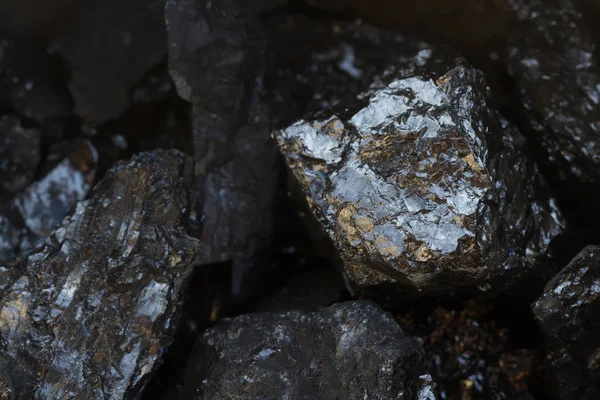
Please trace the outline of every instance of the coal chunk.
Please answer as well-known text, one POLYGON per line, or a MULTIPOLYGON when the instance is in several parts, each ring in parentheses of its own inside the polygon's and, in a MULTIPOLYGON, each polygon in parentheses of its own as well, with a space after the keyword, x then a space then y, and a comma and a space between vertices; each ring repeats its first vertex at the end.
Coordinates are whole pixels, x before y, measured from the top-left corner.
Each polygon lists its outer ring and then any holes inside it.
POLYGON ((197 182, 198 202, 192 216, 201 230, 205 249, 201 260, 203 264, 232 261, 233 267, 232 293, 241 298, 252 292, 255 286, 250 280, 259 278, 255 266, 263 265, 265 250, 270 246, 277 174, 277 156, 275 146, 270 137, 271 114, 262 83, 266 64, 266 36, 256 8, 246 2, 235 0, 216 2, 197 0, 169 0, 165 8, 169 47, 169 69, 179 95, 192 104, 193 149, 197 182))
POLYGON ((533 312, 536 321, 546 338, 548 372, 552 375, 548 378, 552 388, 549 392, 554 399, 595 399, 600 397, 600 246, 587 246, 567 266, 548 283, 542 295, 533 305, 533 312))
POLYGON ((158 64, 166 55, 166 33, 164 21, 164 1, 129 0, 125 1, 94 1, 78 2, 71 19, 53 39, 48 49, 58 54, 71 69, 69 88, 75 103, 75 113, 91 123, 100 123, 118 117, 130 104, 130 91, 144 76, 147 71, 158 64))
POLYGON ((567 0, 553 2, 512 0, 509 4, 513 12, 515 21, 509 38, 508 54, 510 71, 516 81, 523 105, 531 127, 534 131, 538 142, 547 154, 548 161, 560 169, 563 178, 599 183, 598 167, 600 162, 600 149, 597 145, 600 129, 600 72, 595 41, 586 28, 583 16, 576 8, 574 2, 567 0))
POLYGON ((196 344, 186 377, 186 399, 214 399, 223 397, 244 398, 318 398, 322 399, 357 398, 407 398, 434 399, 424 353, 416 341, 404 332, 394 319, 370 302, 349 302, 334 305, 315 313, 290 312, 278 314, 269 313, 244 315, 221 323, 204 334, 196 344))
POLYGON ((133 399, 138 395, 155 369, 165 349, 170 345, 177 320, 182 292, 193 268, 195 255, 199 249, 198 241, 187 233, 183 225, 186 221, 193 176, 191 159, 176 151, 158 151, 141 154, 126 162, 118 163, 95 188, 90 199, 78 203, 74 211, 45 243, 21 262, 8 265, 13 271, 11 281, 0 300, 1 372, 10 379, 16 398, 96 398, 133 399))
POLYGON ((562 231, 562 220, 534 164, 522 155, 523 139, 515 128, 486 106, 486 85, 481 73, 468 65, 463 59, 450 57, 445 49, 421 49, 384 76, 363 95, 340 104, 334 112, 313 115, 275 133, 282 153, 299 189, 312 212, 333 243, 352 290, 370 290, 370 294, 386 293, 398 300, 424 294, 449 294, 456 290, 501 289, 510 286, 535 270, 553 238, 562 231))

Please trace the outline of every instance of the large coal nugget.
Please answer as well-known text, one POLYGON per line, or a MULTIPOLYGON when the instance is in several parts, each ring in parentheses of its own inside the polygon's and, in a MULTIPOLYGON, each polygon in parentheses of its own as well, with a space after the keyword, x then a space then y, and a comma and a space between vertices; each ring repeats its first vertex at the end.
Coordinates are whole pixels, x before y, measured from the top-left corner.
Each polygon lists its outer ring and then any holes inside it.
POLYGON ((0 270, 0 283, 6 288, 0 300, 0 372, 5 382, 11 382, 17 399, 109 399, 134 398, 144 386, 159 362, 160 356, 171 341, 177 317, 183 287, 192 270, 195 255, 198 250, 198 241, 187 234, 182 224, 186 218, 192 179, 192 164, 190 159, 175 150, 139 154, 130 161, 118 163, 96 187, 90 200, 79 202, 74 212, 48 240, 44 246, 21 263, 11 264, 0 270))
POLYGON ((456 289, 479 287, 484 290, 494 284, 498 289, 512 284, 534 269, 538 256, 543 255, 552 239, 561 231, 561 216, 545 191, 543 182, 535 166, 521 154, 522 138, 515 129, 487 108, 485 96, 486 86, 481 73, 470 67, 462 59, 442 58, 443 50, 423 49, 386 76, 362 97, 368 101, 355 100, 340 104, 337 113, 321 115, 298 122, 275 134, 283 154, 312 212, 331 239, 343 262, 350 285, 356 289, 383 285, 404 291, 397 299, 415 296, 418 292, 447 294, 456 289))
POLYGON ((516 21, 509 38, 509 67, 516 80, 523 105, 530 123, 550 161, 559 167, 564 177, 575 177, 585 182, 599 182, 600 148, 597 144, 600 133, 600 66, 596 60, 597 56, 595 41, 590 33, 586 32, 583 17, 571 0, 561 0, 556 2, 510 0, 516 21))
POLYGON ((252 398, 309 399, 360 399, 364 398, 385 399, 399 398, 429 400, 434 400, 425 354, 415 339, 405 333, 393 318, 369 302, 348 302, 335 305, 315 313, 290 312, 279 314, 264 313, 244 315, 220 324, 203 335, 196 344, 186 377, 186 399, 252 398))
POLYGON ((533 310, 536 321, 546 337, 548 370, 551 374, 552 397, 563 400, 596 399, 600 398, 600 246, 589 246, 584 249, 558 274, 547 285, 542 296, 533 304, 533 310))

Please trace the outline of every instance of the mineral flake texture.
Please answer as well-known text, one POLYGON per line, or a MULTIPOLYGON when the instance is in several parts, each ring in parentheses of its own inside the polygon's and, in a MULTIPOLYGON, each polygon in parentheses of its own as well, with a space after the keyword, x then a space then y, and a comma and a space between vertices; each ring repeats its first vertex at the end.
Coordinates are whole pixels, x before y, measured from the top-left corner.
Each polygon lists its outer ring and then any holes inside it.
POLYGON ((600 148, 597 144, 600 131, 600 69, 597 60, 598 55, 593 37, 586 30, 583 17, 571 0, 560 0, 551 2, 539 1, 510 0, 510 5, 516 20, 509 38, 509 67, 516 80, 523 104, 531 125, 551 162, 561 169, 565 177, 574 176, 585 182, 594 181, 599 183, 600 148))
POLYGON ((349 302, 335 305, 315 313, 290 312, 279 314, 250 314, 220 323, 201 337, 195 347, 186 377, 186 399, 246 398, 259 399, 275 398, 282 399, 397 399, 434 399, 424 353, 416 341, 404 332, 391 316, 369 302, 349 302))
POLYGON ((193 259, 198 247, 198 241, 188 235, 182 225, 186 215, 192 175, 192 162, 177 151, 157 151, 139 155, 112 168, 94 190, 90 199, 79 203, 74 211, 44 245, 20 263, 9 264, 0 273, 1 283, 7 287, 0 300, 0 374, 10 383, 17 399, 131 399, 138 395, 157 365, 162 353, 170 343, 176 321, 182 289, 192 270, 193 259), (11 284, 5 285, 5 275, 10 275, 11 284))
POLYGON ((533 305, 533 311, 536 321, 546 338, 548 372, 550 373, 551 393, 553 398, 564 400, 595 399, 600 398, 600 246, 587 246, 568 265, 548 283, 542 295, 533 305))
POLYGON ((387 74, 361 97, 369 100, 341 103, 336 112, 313 119, 307 118, 275 133, 281 150, 312 212, 333 242, 343 262, 350 286, 356 289, 383 285, 405 290, 401 297, 414 296, 417 292, 444 293, 463 287, 488 289, 492 284, 501 287, 518 280, 536 265, 537 257, 545 253, 550 242, 561 230, 561 216, 544 190, 544 184, 534 165, 520 154, 522 138, 515 129, 487 108, 485 98, 486 85, 480 72, 470 68, 461 58, 441 64, 437 49, 423 49, 387 74))

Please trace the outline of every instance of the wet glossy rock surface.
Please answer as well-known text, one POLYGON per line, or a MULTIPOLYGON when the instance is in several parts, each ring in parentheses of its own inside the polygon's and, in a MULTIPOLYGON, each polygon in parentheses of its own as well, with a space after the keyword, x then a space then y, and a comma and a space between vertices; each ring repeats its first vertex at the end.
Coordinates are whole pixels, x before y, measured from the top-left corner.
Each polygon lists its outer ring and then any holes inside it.
POLYGON ((428 293, 450 294, 453 290, 503 288, 532 273, 551 241, 562 229, 561 215, 545 190, 545 185, 535 166, 518 152, 524 142, 517 130, 486 106, 486 87, 481 73, 470 67, 461 59, 450 58, 445 50, 421 49, 383 77, 358 99, 339 104, 332 112, 311 116, 275 133, 280 149, 312 212, 332 241, 344 265, 344 271, 353 289, 382 287, 398 299, 428 293))
POLYGON ((147 382, 166 348, 171 342, 185 283, 190 275, 199 243, 187 233, 183 225, 187 217, 192 175, 191 159, 176 151, 157 151, 138 155, 130 161, 117 164, 95 188, 90 199, 79 203, 74 211, 44 245, 24 259, 4 266, 0 275, 4 288, 0 301, 1 372, 5 382, 10 382, 17 399, 114 398, 135 398, 147 382))
POLYGON ((244 398, 316 398, 324 399, 351 398, 405 398, 434 399, 424 354, 417 342, 403 331, 393 318, 370 302, 348 302, 335 305, 315 313, 290 312, 278 314, 251 314, 224 321, 205 333, 196 344, 186 376, 185 399, 216 399, 225 396, 244 398))
POLYGON ((562 170, 562 179, 574 179, 598 183, 598 168, 600 161, 600 148, 597 144, 600 132, 600 69, 597 60, 596 42, 587 28, 582 14, 571 0, 562 0, 554 2, 510 0, 509 4, 515 20, 508 43, 509 68, 516 81, 523 106, 537 140, 547 154, 548 161, 562 170))
POLYGON ((548 283, 542 295, 533 305, 533 311, 536 321, 546 338, 548 379, 551 388, 550 395, 557 399, 594 399, 600 397, 600 246, 588 246, 575 257, 572 262, 548 283))

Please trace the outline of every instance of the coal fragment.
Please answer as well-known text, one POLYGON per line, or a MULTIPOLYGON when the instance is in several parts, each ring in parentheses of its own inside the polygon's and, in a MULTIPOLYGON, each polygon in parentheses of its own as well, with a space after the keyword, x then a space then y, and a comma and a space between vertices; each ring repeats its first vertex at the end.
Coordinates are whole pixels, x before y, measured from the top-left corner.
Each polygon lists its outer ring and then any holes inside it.
POLYGON ((198 202, 192 215, 202 233, 204 247, 201 262, 206 264, 231 260, 233 265, 232 293, 240 299, 256 289, 251 279, 260 279, 254 268, 261 263, 266 248, 270 245, 277 170, 276 148, 270 139, 270 112, 262 84, 266 61, 266 36, 258 15, 260 11, 246 2, 235 0, 215 2, 199 0, 168 0, 165 9, 169 47, 169 68, 179 96, 192 103, 192 127, 194 146, 195 173, 197 181, 198 202))
POLYGON ((94 0, 77 3, 71 19, 53 39, 48 49, 62 57, 71 70, 69 89, 75 101, 75 113, 84 118, 88 123, 100 123, 118 117, 130 104, 130 91, 138 81, 142 79, 147 71, 158 64, 166 56, 166 35, 163 14, 164 1, 128 0, 115 0, 109 1, 94 0))
POLYGON ((424 353, 416 341, 404 332, 394 319, 370 302, 348 302, 334 305, 315 313, 290 312, 278 314, 251 314, 224 321, 205 333, 196 344, 186 377, 186 399, 245 398, 310 398, 329 399, 376 398, 380 399, 405 398, 434 399, 424 353))
POLYGON ((600 246, 587 246, 558 274, 548 283, 542 295, 533 305, 533 311, 536 322, 545 335, 546 341, 548 371, 550 375, 548 380, 551 388, 548 392, 552 398, 568 400, 573 399, 600 399, 600 246))
POLYGON ((0 115, 0 201, 8 196, 14 195, 32 182, 35 176, 36 170, 41 158, 41 132, 37 129, 28 129, 23 127, 22 120, 16 115, 12 114, 0 115))
POLYGON ((598 54, 594 38, 586 29, 583 16, 571 0, 561 0, 550 3, 538 0, 533 1, 511 0, 509 4, 515 19, 509 39, 508 54, 510 71, 516 81, 529 124, 535 133, 535 138, 547 155, 547 162, 559 168, 563 179, 573 179, 585 182, 599 182, 600 149, 597 145, 600 129, 600 70, 597 58, 598 54))
POLYGON ((0 351, 1 366, 12 381, 17 398, 96 398, 133 399, 138 395, 155 369, 165 348, 170 344, 175 326, 184 284, 192 272, 198 241, 187 234, 183 226, 188 211, 192 172, 191 160, 177 151, 157 151, 138 155, 130 161, 118 163, 96 187, 90 199, 78 203, 77 207, 47 242, 16 267, 22 272, 14 275, 12 283, 0 299, 0 333, 3 345, 0 351))
POLYGON ((393 302, 424 294, 448 294, 462 290, 504 289, 535 272, 552 239, 562 231, 562 219, 534 164, 522 155, 523 139, 515 128, 486 106, 486 85, 481 73, 471 67, 462 59, 449 57, 446 49, 421 49, 383 77, 361 97, 341 103, 332 112, 313 115, 275 133, 282 153, 310 209, 332 241, 342 262, 351 290, 367 290, 373 295, 387 294, 393 302))

